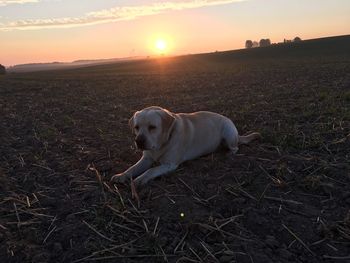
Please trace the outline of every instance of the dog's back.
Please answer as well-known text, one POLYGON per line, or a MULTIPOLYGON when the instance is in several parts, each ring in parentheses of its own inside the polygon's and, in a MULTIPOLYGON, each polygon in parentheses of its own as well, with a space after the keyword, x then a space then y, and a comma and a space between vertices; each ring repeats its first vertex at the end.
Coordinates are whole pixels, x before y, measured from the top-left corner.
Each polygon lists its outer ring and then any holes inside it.
POLYGON ((237 137, 238 133, 232 121, 226 117, 216 113, 205 111, 199 111, 201 112, 189 113, 183 113, 177 114, 177 128, 182 142, 180 142, 183 147, 183 161, 191 160, 200 156, 208 154, 216 150, 222 141, 226 136, 237 137))

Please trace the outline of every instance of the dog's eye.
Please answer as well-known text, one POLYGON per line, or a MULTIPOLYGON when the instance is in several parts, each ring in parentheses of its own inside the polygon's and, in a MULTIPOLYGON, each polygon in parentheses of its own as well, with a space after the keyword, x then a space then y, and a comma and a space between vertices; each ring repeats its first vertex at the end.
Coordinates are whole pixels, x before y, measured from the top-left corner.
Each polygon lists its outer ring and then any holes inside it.
POLYGON ((149 131, 155 130, 156 128, 157 127, 153 125, 149 125, 149 128, 148 126, 149 131))
POLYGON ((134 128, 136 131, 139 130, 139 126, 136 125, 134 128))

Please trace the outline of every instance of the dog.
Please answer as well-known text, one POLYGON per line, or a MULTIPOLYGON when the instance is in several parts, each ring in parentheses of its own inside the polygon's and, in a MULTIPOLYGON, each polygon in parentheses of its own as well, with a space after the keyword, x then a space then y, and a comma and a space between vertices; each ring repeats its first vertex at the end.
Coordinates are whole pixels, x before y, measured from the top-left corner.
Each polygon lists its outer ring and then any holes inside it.
POLYGON ((122 173, 114 175, 111 179, 111 182, 125 182, 125 180, 137 177, 134 182, 137 185, 142 185, 155 178, 175 170, 183 162, 214 152, 222 142, 234 155, 238 150, 239 144, 246 144, 261 137, 259 133, 255 132, 245 136, 239 136, 237 129, 230 119, 222 115, 216 113, 205 111, 190 113, 174 113, 157 106, 151 106, 135 113, 128 122, 135 136, 135 144, 137 148, 143 151, 143 155, 138 162, 122 173), (151 167, 155 162, 159 163, 159 166, 151 167))

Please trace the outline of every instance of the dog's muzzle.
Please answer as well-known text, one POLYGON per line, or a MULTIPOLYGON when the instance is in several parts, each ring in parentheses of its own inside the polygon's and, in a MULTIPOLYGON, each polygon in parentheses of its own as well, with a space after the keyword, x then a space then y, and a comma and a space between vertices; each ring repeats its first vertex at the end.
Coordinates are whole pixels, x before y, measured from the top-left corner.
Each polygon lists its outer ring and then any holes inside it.
POLYGON ((146 140, 145 136, 141 135, 139 137, 138 135, 135 139, 135 142, 138 149, 144 150, 146 147, 146 140))

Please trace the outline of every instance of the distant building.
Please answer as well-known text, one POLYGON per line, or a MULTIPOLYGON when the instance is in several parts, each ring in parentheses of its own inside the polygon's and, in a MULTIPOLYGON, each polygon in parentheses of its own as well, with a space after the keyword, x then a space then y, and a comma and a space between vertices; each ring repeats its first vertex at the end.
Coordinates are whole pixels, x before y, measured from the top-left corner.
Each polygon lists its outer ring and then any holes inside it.
POLYGON ((298 42, 302 41, 300 37, 295 37, 293 41, 294 42, 298 42))

